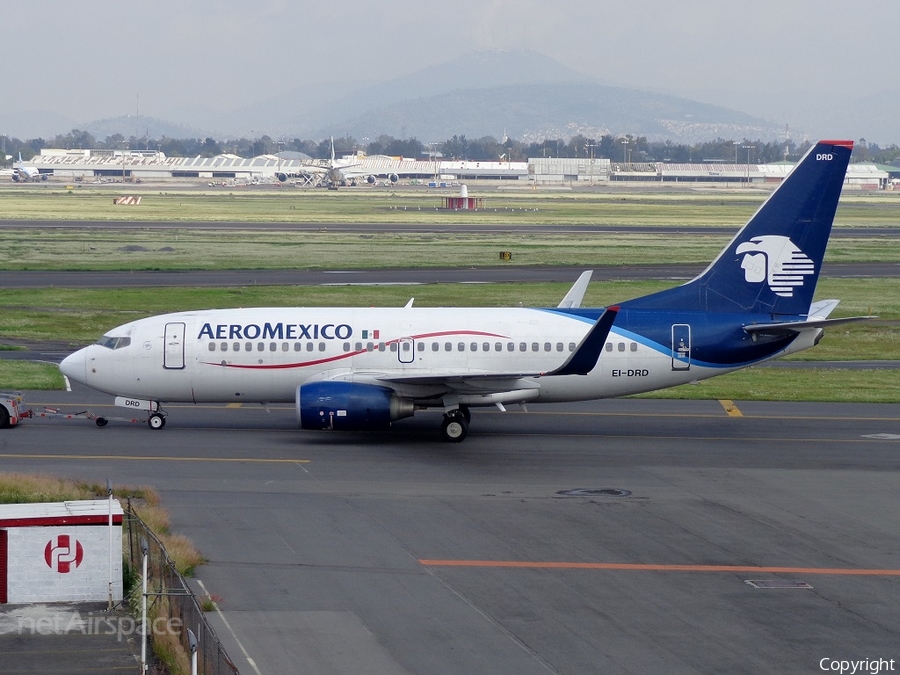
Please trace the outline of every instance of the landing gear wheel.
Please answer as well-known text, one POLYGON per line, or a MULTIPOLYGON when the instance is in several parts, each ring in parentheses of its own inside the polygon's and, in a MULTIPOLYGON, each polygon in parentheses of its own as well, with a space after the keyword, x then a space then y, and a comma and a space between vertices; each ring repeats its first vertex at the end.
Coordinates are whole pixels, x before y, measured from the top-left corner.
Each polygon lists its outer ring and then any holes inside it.
POLYGON ((445 415, 442 424, 441 430, 444 440, 451 442, 460 442, 464 440, 468 432, 468 424, 464 416, 460 412, 455 414, 445 415))
POLYGON ((104 427, 108 424, 108 420, 102 417, 97 417, 99 418, 96 418, 95 422, 98 427, 104 427))
POLYGON ((162 429, 166 424, 165 417, 157 413, 152 413, 148 420, 148 424, 150 428, 155 430, 162 429))
POLYGON ((0 405, 0 428, 7 428, 11 426, 11 417, 5 406, 0 405))

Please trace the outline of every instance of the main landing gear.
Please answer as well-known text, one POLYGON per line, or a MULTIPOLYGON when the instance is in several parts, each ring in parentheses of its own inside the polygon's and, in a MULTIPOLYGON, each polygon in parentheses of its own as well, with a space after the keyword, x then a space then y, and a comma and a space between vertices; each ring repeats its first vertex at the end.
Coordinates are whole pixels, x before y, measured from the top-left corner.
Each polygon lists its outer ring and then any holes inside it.
POLYGON ((442 437, 449 442, 461 442, 466 438, 471 417, 469 409, 465 406, 461 406, 460 408, 452 410, 444 414, 441 429, 442 437))

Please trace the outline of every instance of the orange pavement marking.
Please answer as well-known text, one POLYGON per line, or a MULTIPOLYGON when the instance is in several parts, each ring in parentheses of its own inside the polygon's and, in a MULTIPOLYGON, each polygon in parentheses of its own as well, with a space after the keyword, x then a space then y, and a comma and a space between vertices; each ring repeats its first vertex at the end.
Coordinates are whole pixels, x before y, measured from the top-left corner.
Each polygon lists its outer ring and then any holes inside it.
POLYGON ((862 576, 900 576, 900 569, 818 568, 769 566, 709 565, 684 565, 609 563, 559 562, 467 560, 442 560, 420 559, 419 563, 425 566, 506 568, 553 569, 603 570, 626 571, 662 571, 685 572, 728 572, 759 573, 820 574, 862 576))

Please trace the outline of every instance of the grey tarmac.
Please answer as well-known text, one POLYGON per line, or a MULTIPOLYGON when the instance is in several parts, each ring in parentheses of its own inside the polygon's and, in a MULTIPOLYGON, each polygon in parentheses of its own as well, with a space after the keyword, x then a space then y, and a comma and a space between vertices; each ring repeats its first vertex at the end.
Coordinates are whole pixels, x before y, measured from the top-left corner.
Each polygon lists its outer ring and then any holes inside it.
MULTIPOLYGON (((209 560, 191 583, 223 598, 215 627, 243 673, 601 673, 814 673, 822 659, 900 659, 900 508, 900 404, 880 405, 691 402, 625 399, 566 405, 530 406, 529 412, 476 410, 467 442, 452 446, 439 441, 438 414, 423 414, 396 424, 392 432, 340 434, 298 431, 292 407, 168 406, 169 420, 163 431, 113 422, 103 429, 91 424, 32 420, 0 433, 0 461, 4 471, 44 472, 104 483, 154 485, 172 516, 174 530, 190 537, 209 560), (747 580, 805 582, 809 590, 754 588, 747 580)), ((28 392, 30 404, 112 413, 109 397, 77 388, 74 392, 28 392)))

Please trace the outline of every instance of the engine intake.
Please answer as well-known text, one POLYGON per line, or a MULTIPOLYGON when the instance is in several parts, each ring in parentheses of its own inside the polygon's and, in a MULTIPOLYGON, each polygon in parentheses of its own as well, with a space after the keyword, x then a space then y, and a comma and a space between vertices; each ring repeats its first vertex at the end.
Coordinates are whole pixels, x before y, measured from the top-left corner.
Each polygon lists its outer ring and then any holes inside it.
POLYGON ((390 388, 374 385, 335 381, 322 381, 305 384, 298 387, 296 393, 296 408, 301 429, 358 430, 386 428, 392 421, 413 415, 415 408, 411 401, 398 397, 390 388))

